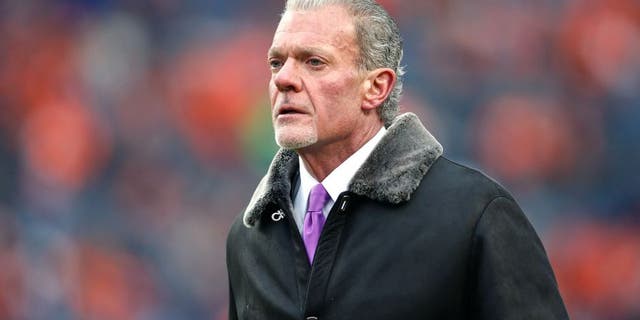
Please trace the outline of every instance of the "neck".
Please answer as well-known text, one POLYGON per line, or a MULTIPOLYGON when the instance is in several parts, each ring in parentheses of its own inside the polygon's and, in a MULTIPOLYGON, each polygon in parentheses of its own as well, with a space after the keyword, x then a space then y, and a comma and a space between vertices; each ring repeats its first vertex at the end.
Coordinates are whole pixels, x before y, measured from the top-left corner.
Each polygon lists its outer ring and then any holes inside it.
POLYGON ((296 150, 302 159, 307 169, 314 177, 317 181, 321 182, 335 169, 364 145, 375 136, 382 127, 382 122, 372 126, 364 130, 355 130, 352 136, 338 141, 320 146, 312 146, 305 148, 296 150))

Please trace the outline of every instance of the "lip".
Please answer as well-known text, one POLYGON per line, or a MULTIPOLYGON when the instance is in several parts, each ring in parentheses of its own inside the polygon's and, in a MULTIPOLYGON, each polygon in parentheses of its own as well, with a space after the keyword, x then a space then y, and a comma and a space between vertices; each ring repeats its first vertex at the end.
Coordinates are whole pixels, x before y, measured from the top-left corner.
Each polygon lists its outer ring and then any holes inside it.
POLYGON ((296 106, 292 104, 282 104, 276 108, 275 116, 277 117, 286 116, 292 116, 308 114, 303 108, 296 106))

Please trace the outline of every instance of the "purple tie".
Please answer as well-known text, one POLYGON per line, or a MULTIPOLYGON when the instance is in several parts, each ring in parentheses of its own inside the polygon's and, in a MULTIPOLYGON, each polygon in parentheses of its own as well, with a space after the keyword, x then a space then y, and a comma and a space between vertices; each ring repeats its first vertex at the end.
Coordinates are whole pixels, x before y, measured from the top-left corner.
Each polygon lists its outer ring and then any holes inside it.
POLYGON ((320 235, 325 222, 325 218, 323 214, 322 210, 329 197, 329 196, 325 188, 321 184, 317 184, 311 189, 308 200, 308 208, 305 216, 303 228, 303 238, 310 264, 312 263, 320 235))

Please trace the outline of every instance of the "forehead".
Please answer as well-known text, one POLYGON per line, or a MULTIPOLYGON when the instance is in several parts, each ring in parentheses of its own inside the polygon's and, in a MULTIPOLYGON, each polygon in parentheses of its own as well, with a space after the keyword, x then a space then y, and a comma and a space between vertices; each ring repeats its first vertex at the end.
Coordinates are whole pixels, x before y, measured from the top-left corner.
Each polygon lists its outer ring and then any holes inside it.
POLYGON ((344 7, 333 5, 323 7, 309 10, 295 10, 285 12, 274 35, 272 49, 281 49, 288 46, 316 47, 332 47, 341 50, 354 51, 356 42, 355 39, 355 28, 353 19, 344 7))

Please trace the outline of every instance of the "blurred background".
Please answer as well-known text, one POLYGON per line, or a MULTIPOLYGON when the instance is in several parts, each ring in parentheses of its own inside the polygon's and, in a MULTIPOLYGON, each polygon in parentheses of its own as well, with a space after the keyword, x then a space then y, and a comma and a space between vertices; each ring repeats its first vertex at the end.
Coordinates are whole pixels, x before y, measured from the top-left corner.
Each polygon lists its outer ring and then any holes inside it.
MULTIPOLYGON (((0 312, 0 319, 226 319, 227 288, 225 264, 225 236, 232 221, 243 209, 276 150, 269 116, 267 52, 283 1, 267 0, 7 0, 0 2, 0 312)), ((388 0, 381 3, 397 18, 405 40, 406 87, 401 109, 417 113, 443 145, 447 156, 487 172, 509 188, 527 213, 546 246, 572 319, 640 320, 640 16, 639 0, 498 0, 490 1, 432 0, 388 0)))

